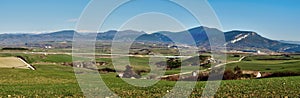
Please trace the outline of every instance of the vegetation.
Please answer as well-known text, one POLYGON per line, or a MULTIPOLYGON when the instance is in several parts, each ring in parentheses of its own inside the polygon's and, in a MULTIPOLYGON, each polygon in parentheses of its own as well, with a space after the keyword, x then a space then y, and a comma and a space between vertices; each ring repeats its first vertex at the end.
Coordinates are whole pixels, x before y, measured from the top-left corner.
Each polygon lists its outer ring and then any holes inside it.
POLYGON ((181 66, 181 60, 178 58, 169 58, 167 61, 167 69, 171 69, 178 68, 181 66))
MULTIPOLYGON (((36 65, 36 67, 41 70, 34 71, 19 69, 0 69, 0 96, 6 97, 6 96, 10 95, 13 97, 83 97, 83 94, 80 89, 76 81, 73 71, 72 67, 68 67, 53 65, 36 65)), ((299 97, 300 93, 298 86, 300 83, 300 76, 296 77, 272 78, 263 79, 245 80, 229 80, 223 81, 215 97, 280 97, 299 97)), ((177 81, 161 81, 153 86, 144 88, 145 87, 136 87, 128 84, 119 78, 115 77, 115 73, 110 73, 106 74, 102 74, 101 76, 109 88, 117 94, 122 97, 138 97, 142 96, 147 97, 161 97, 165 95, 167 91, 172 89, 176 82, 177 81)), ((202 81, 203 82, 198 82, 191 96, 192 97, 200 97, 204 88, 206 82, 202 81)), ((143 81, 150 81, 148 80, 140 80, 143 81)))
POLYGON ((48 55, 42 54, 31 54, 15 53, 4 53, 0 54, 1 57, 21 57, 27 61, 29 63, 33 63, 46 62, 57 63, 68 62, 72 62, 72 56, 63 54, 46 54, 48 55))
MULTIPOLYGON (((34 71, 23 69, 14 69, 8 68, 4 69, 0 69, 0 97, 5 97, 9 96, 14 97, 82 97, 84 96, 76 80, 72 67, 60 66, 60 62, 71 62, 72 57, 68 55, 49 55, 27 54, 23 54, 0 54, 0 56, 8 57, 11 56, 21 56, 33 64, 38 70, 34 71), (39 64, 39 62, 49 62, 54 64, 39 64)), ((246 80, 223 80, 215 96, 216 97, 300 97, 300 92, 299 88, 300 82, 300 76, 294 76, 292 77, 269 78, 246 80)), ((111 59, 105 58, 97 58, 96 61, 103 61, 109 63, 105 66, 99 66, 99 68, 110 70, 106 74, 101 73, 101 77, 105 82, 109 88, 121 97, 161 97, 171 90, 176 83, 176 81, 160 81, 156 84, 150 87, 136 87, 126 83, 121 79, 116 77, 115 71, 111 63, 111 59)), ((251 61, 246 60, 246 59, 241 62, 237 63, 228 64, 226 68, 230 70, 225 71, 226 76, 233 76, 240 70, 258 70, 264 72, 272 72, 277 73, 281 76, 280 72, 292 72, 286 76, 289 76, 300 71, 299 67, 300 63, 299 57, 292 55, 289 60, 276 60, 256 59, 259 57, 251 56, 247 57, 247 59, 251 59, 251 61)), ((144 70, 149 69, 148 62, 149 64, 149 58, 137 57, 131 57, 130 60, 134 70, 144 70)), ((204 89, 206 82, 204 81, 198 81, 196 86, 191 95, 192 98, 200 97, 204 89)), ((198 66, 183 66, 182 71, 194 69, 202 69, 198 66)), ((179 68, 175 68, 167 71, 166 74, 171 74, 178 73, 182 70, 179 68)), ((152 81, 150 80, 140 80, 143 81, 152 81)), ((234 77, 225 77, 229 79, 234 77)), ((266 58, 270 58, 267 55, 266 58)), ((178 93, 179 96, 182 93, 178 93)))
POLYGON ((0 69, 0 96, 5 97, 9 95, 13 97, 74 97, 83 96, 75 78, 75 76, 71 67, 67 67, 54 65, 35 65, 35 68, 40 69, 35 71, 23 69, 0 69))
POLYGON ((249 56, 247 57, 241 62, 229 64, 227 64, 226 68, 229 69, 234 69, 234 67, 239 66, 241 69, 246 70, 254 70, 264 72, 300 72, 300 66, 299 68, 300 62, 300 61, 297 57, 293 56, 289 57, 281 56, 282 55, 278 56, 249 56), (275 59, 277 60, 274 60, 275 59))
POLYGON ((4 47, 6 48, 2 48, 2 50, 28 50, 30 49, 24 48, 16 48, 8 47, 4 47))

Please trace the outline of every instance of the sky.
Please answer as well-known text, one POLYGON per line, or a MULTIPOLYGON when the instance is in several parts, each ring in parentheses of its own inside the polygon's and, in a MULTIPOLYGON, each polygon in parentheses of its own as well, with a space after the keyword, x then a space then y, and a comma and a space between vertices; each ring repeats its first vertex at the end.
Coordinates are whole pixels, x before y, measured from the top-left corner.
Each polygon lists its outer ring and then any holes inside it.
MULTIPOLYGON (((298 27, 300 22, 300 0, 208 0, 209 3, 214 10, 223 28, 223 31, 238 30, 254 31, 265 37, 277 40, 289 40, 300 41, 300 28, 298 27)), ((75 29, 78 20, 90 0, 0 0, 0 33, 41 33, 54 31, 75 29)), ((186 25, 186 28, 191 28, 199 25, 182 9, 174 7, 174 10, 167 10, 163 12, 170 14, 178 20, 168 19, 169 15, 154 13, 148 13, 134 17, 130 14, 123 15, 117 14, 113 17, 107 20, 107 25, 104 25, 104 30, 115 29, 125 28, 129 28, 141 30, 146 27, 149 27, 142 31, 151 32, 164 28, 158 23, 162 23, 169 26, 164 29, 177 32, 180 25, 171 25, 178 23, 178 21, 183 22, 182 24, 186 25), (145 21, 151 15, 156 18, 145 21), (132 21, 127 21, 127 25, 121 24, 125 22, 129 19, 132 21), (182 13, 178 15, 171 13, 182 13), (136 25, 138 24, 145 24, 143 25, 136 25), (156 20, 157 21, 151 21, 149 20, 156 20), (145 27, 138 27, 143 26, 145 27)), ((163 9, 168 3, 164 2, 156 3, 149 2, 147 3, 133 4, 135 7, 130 7, 123 6, 125 11, 134 13, 137 12, 149 11, 150 7, 155 7, 156 9, 151 11, 163 9), (156 6, 146 6, 151 4, 156 6)), ((123 10, 118 10, 120 14, 123 10)), ((118 13, 117 9, 116 13, 118 13)))

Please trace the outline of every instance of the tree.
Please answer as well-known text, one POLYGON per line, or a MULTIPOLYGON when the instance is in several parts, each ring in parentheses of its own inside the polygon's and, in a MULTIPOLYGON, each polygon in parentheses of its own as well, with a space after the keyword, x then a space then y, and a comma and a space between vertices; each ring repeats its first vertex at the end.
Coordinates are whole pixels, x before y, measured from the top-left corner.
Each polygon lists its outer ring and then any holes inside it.
POLYGON ((241 71, 241 68, 238 66, 237 65, 234 69, 235 72, 241 71))
POLYGON ((167 63, 167 67, 168 69, 179 68, 181 65, 181 60, 178 58, 168 58, 167 63))
POLYGON ((238 66, 237 65, 234 69, 234 73, 235 73, 237 78, 238 78, 242 77, 243 73, 242 75, 242 71, 240 67, 238 66))
POLYGON ((225 70, 224 72, 223 79, 226 80, 232 80, 237 79, 237 78, 233 71, 231 70, 225 70))
POLYGON ((207 68, 211 66, 208 65, 211 63, 209 59, 211 58, 211 56, 207 56, 201 55, 199 57, 200 62, 200 66, 207 68))

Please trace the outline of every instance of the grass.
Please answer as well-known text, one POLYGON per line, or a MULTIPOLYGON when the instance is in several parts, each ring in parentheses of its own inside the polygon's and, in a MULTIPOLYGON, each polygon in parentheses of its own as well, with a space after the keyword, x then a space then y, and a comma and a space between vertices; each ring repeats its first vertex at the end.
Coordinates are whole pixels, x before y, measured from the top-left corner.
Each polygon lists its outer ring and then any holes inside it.
POLYGON ((237 66, 238 66, 243 70, 255 70, 265 72, 300 72, 300 61, 299 59, 283 57, 281 56, 251 56, 246 58, 242 61, 243 62, 229 64, 225 67, 228 69, 232 69, 237 66), (277 60, 267 60, 269 59, 279 59, 277 60))
POLYGON ((75 76, 72 69, 73 68, 54 65, 36 65, 36 66, 38 70, 35 71, 19 69, 0 69, 0 96, 4 97, 10 95, 14 97, 20 97, 24 96, 29 97, 34 97, 38 96, 43 97, 74 97, 83 96, 79 87, 75 79, 75 76))
POLYGON ((227 61, 237 61, 243 56, 237 57, 236 57, 232 55, 230 55, 228 54, 226 58, 227 61))
MULTIPOLYGON (((130 65, 133 66, 134 70, 150 70, 149 63, 149 58, 145 57, 129 57, 130 65)), ((97 58, 96 61, 102 62, 106 62, 109 63, 105 66, 98 66, 98 68, 111 68, 113 69, 114 67, 112 63, 112 60, 108 58, 97 58)), ((126 60, 126 58, 124 57, 119 57, 121 58, 118 58, 114 59, 119 61, 122 60, 126 60)), ((121 66, 124 66, 124 69, 126 65, 125 65, 115 65, 119 67, 119 66, 123 67, 121 66)), ((119 70, 121 69, 116 69, 119 70)))
POLYGON ((205 69, 198 66, 183 66, 182 68, 178 68, 170 70, 166 70, 166 74, 165 72, 166 75, 177 74, 183 72, 189 72, 197 70, 197 69, 201 70, 205 69))
POLYGON ((299 81, 300 77, 283 77, 281 78, 269 78, 265 79, 245 80, 234 80, 226 81, 222 82, 221 87, 218 92, 217 95, 217 97, 227 96, 236 97, 286 97, 284 96, 293 97, 299 97, 300 95, 300 89, 297 88, 300 86, 296 86, 300 84, 298 81, 299 81))
MULTIPOLYGON (((297 57, 293 56, 293 59, 288 59, 284 57, 280 56, 248 56, 247 58, 242 61, 238 63, 232 63, 227 65, 226 68, 229 69, 234 69, 234 67, 238 66, 244 70, 255 70, 265 72, 287 72, 285 71, 294 72, 300 72, 300 60, 298 59, 298 55, 297 57), (282 58, 286 60, 266 60, 264 59, 269 59, 272 58, 282 58)), ((149 58, 136 57, 132 57, 130 58, 131 64, 135 70, 150 70, 149 66, 148 65, 149 58)), ((111 65, 111 60, 107 58, 98 58, 97 61, 102 61, 109 62, 108 66, 102 66, 99 68, 106 68, 104 67, 113 68, 112 63, 111 65)), ((175 74, 180 73, 181 69, 180 68, 176 68, 176 69, 166 71, 166 75, 175 74)), ((240 59, 242 57, 235 57, 232 55, 228 55, 227 60, 230 61, 236 61, 240 59)), ((190 70, 192 69, 196 70, 198 68, 196 67, 191 66, 187 66, 183 68, 186 68, 190 70)))
POLYGON ((300 66, 299 68, 300 61, 296 61, 293 60, 289 61, 254 61, 248 62, 250 61, 245 61, 233 64, 229 64, 225 67, 232 70, 235 66, 239 66, 241 69, 246 70, 255 70, 265 72, 287 72, 285 71, 294 72, 300 72, 300 66))
MULTIPOLYGON (((83 93, 81 92, 80 88, 77 83, 72 68, 68 67, 53 65, 35 65, 40 70, 33 71, 29 70, 17 69, 0 69, 0 96, 5 97, 9 95, 16 97, 34 97, 38 96, 43 97, 83 97, 83 93)), ((218 97, 259 97, 257 96, 264 97, 282 97, 286 96, 293 97, 299 97, 300 93, 300 89, 298 87, 300 84, 300 76, 296 77, 270 78, 265 79, 247 80, 223 81, 220 88, 215 96, 218 97)), ((136 87, 128 84, 119 78, 115 77, 115 73, 111 73, 107 74, 102 74, 102 78, 106 83, 109 88, 117 94, 122 97, 161 97, 165 95, 167 91, 172 89, 176 82, 172 81, 160 81, 153 86, 144 88, 145 87, 136 87)), ((204 88, 206 82, 202 81, 198 82, 191 96, 192 97, 200 97, 204 88)), ((140 80, 143 81, 149 81, 147 80, 140 80)))
POLYGON ((71 55, 61 54, 51 54, 47 55, 41 54, 31 54, 15 53, 2 53, 1 52, 0 57, 12 57, 21 56, 26 59, 28 63, 32 63, 45 62, 57 63, 68 62, 72 62, 72 57, 71 55))
POLYGON ((45 55, 47 56, 43 59, 41 59, 41 61, 46 62, 53 62, 57 63, 64 62, 72 62, 72 56, 68 55, 60 54, 56 54, 58 55, 45 55))
MULTIPOLYGON (((38 69, 36 71, 21 69, 9 69, 11 68, 0 69, 0 97, 5 97, 9 96, 16 97, 82 97, 84 96, 76 80, 72 67, 68 67, 56 65, 43 65, 39 64, 34 66, 38 69)), ((216 94, 215 97, 300 97, 300 91, 299 87, 300 83, 300 75, 295 77, 287 77, 271 78, 247 80, 230 80, 222 81, 221 85, 216 94)), ((170 91, 176 83, 175 81, 160 81, 156 84, 150 87, 136 87, 126 83, 122 79, 115 77, 116 73, 101 74, 101 76, 110 89, 121 97, 161 97, 165 95, 169 89, 170 91)), ((266 72, 283 71, 292 71, 299 72, 300 60, 296 59, 286 60, 258 60, 254 58, 250 61, 243 61, 239 63, 232 64, 228 64, 226 68, 232 68, 238 65, 244 70, 258 70, 266 72), (271 68, 268 71, 267 68, 271 68)), ((0 54, 0 56, 23 56, 32 62, 68 62, 71 60, 71 56, 65 55, 48 55, 41 57, 43 55, 19 54, 0 54)), ((132 65, 141 69, 148 68, 148 58, 131 57, 130 59, 132 65)), ((195 98, 200 97, 205 87, 205 81, 199 81, 196 86, 190 97, 195 98)), ((181 69, 176 69, 172 70, 168 70, 165 74, 171 74, 178 73, 181 69)), ((110 62, 108 67, 111 67, 111 60, 106 58, 98 58, 97 61, 101 61, 110 62)), ((188 67, 184 69, 192 68, 197 69, 193 67, 188 67)), ((150 81, 148 80, 140 80, 143 81, 150 81)), ((232 58, 233 60, 238 58, 232 58)))

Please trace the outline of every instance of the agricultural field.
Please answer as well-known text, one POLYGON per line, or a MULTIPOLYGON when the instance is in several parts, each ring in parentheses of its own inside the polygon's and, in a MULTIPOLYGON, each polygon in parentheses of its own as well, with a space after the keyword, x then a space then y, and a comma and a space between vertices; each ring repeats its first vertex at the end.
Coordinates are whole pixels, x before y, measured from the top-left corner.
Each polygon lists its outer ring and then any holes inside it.
MULTIPOLYGON (((6 53, 4 54, 0 54, 3 57, 22 56, 29 62, 35 66, 38 69, 35 71, 23 69, 1 68, 0 71, 0 96, 5 97, 78 97, 82 97, 84 96, 76 80, 72 67, 59 65, 64 62, 72 62, 72 56, 60 54, 54 55, 21 54, 10 54, 6 53)), ((223 80, 218 91, 215 96, 216 97, 266 97, 300 97, 300 89, 297 87, 300 83, 300 76, 296 76, 292 77, 284 77, 270 78, 246 80, 223 80)), ((162 97, 175 85, 176 81, 168 81, 162 80, 153 86, 144 88, 145 87, 136 87, 126 83, 121 79, 116 77, 116 73, 101 73, 101 76, 109 88, 121 97, 129 97, 127 96, 136 97, 142 96, 149 97, 162 97)), ((258 57, 254 56, 250 56, 239 63, 228 64, 226 68, 232 68, 238 65, 243 69, 248 70, 259 70, 264 72, 285 71, 293 71, 298 72, 297 65, 300 64, 296 57, 289 59, 272 61, 257 59, 258 57)), ((144 65, 148 63, 148 58, 131 57, 130 60, 132 65, 139 70, 149 70, 149 66, 144 65)), ((200 97, 206 83, 205 81, 199 81, 191 95, 191 97, 200 97)), ((97 58, 96 61, 108 62, 108 66, 99 66, 99 68, 112 68, 111 59, 107 58, 97 58)), ((178 69, 168 70, 165 74, 175 74, 181 71, 178 69)), ((262 58, 271 58, 269 56, 262 58)), ((232 57, 233 61, 237 59, 232 57)), ((145 82, 149 80, 141 80, 145 82)))
POLYGON ((72 57, 71 55, 59 54, 51 54, 47 55, 41 54, 32 54, 16 53, 2 53, 1 52, 0 57, 13 57, 20 56, 24 58, 29 63, 38 63, 42 62, 55 63, 70 62, 72 62, 72 57))
POLYGON ((237 66, 244 70, 254 70, 264 72, 300 72, 300 60, 298 55, 293 55, 289 57, 283 56, 279 55, 281 56, 248 56, 242 61, 237 63, 229 64, 225 67, 228 69, 232 69, 237 66))
POLYGON ((0 68, 17 68, 26 69, 30 69, 28 68, 26 63, 21 61, 19 58, 15 57, 0 57, 0 68))
POLYGON ((34 71, 30 70, 16 69, 0 69, 0 96, 5 97, 11 96, 14 97, 55 97, 72 96, 74 97, 79 96, 77 97, 82 96, 79 86, 78 86, 74 75, 73 70, 71 67, 67 67, 55 65, 36 65, 34 66, 38 69, 34 71))
MULTIPOLYGON (((0 96, 5 97, 9 96, 16 97, 82 97, 84 96, 80 89, 78 85, 72 68, 71 67, 67 67, 55 65, 34 65, 38 70, 34 71, 21 69, 0 69, 0 96)), ((215 96, 218 97, 255 97, 253 96, 260 97, 299 97, 300 93, 300 89, 298 87, 300 84, 300 77, 299 76, 295 77, 271 78, 262 79, 246 80, 230 80, 222 81, 220 88, 215 96)), ((172 89, 176 82, 174 81, 159 81, 156 85, 149 87, 144 88, 142 87, 135 87, 126 83, 122 79, 115 77, 115 73, 109 73, 105 74, 101 74, 102 79, 104 80, 109 88, 117 94, 122 97, 129 97, 127 96, 136 97, 140 96, 149 97, 161 97, 165 95, 167 91, 172 89)), ((196 83, 197 84, 191 96, 192 97, 200 97, 204 88, 206 81, 201 81, 196 83)))

